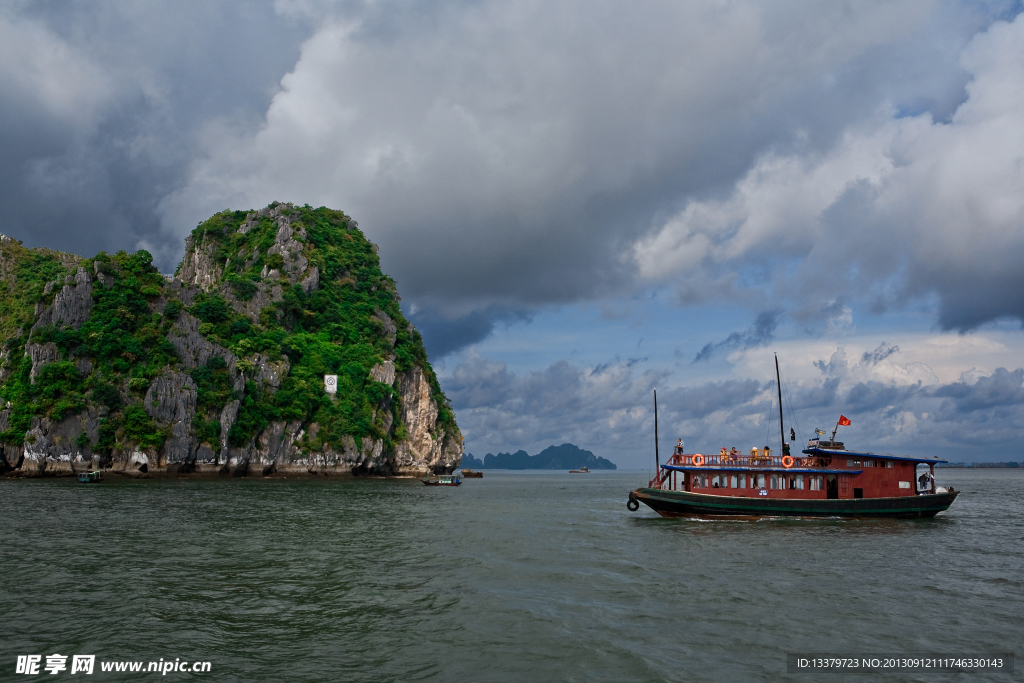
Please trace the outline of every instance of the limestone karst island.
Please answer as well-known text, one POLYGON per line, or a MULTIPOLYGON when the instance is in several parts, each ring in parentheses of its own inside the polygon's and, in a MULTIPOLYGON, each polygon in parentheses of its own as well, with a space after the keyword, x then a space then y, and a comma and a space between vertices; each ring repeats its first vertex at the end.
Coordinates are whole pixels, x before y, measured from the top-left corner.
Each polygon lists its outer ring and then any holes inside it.
POLYGON ((159 274, 146 251, 85 258, 44 248, 30 249, 7 237, 0 238, 0 400, 0 467, 6 476, 68 475, 95 468, 134 476, 184 473, 232 475, 309 474, 366 474, 412 476, 453 471, 460 463, 463 447, 455 416, 429 363, 419 334, 401 314, 395 282, 380 271, 377 249, 341 211, 275 203, 256 212, 223 211, 199 225, 186 240, 185 255, 173 278, 159 274), (325 375, 337 375, 337 392, 325 392, 325 375))

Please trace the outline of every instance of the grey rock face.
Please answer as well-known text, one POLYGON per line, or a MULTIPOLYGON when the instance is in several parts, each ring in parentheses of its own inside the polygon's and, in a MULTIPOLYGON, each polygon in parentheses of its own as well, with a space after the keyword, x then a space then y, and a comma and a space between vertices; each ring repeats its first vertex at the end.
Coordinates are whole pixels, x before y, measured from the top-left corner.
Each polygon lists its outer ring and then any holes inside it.
POLYGON ((373 381, 384 383, 389 385, 393 385, 396 377, 395 372, 395 365, 391 360, 376 364, 371 370, 370 377, 373 381))
POLYGON ((374 315, 383 325, 383 330, 382 334, 388 341, 393 348, 397 340, 397 327, 389 316, 383 311, 379 309, 376 309, 374 315))
POLYGON ((55 421, 45 418, 34 418, 22 448, 20 471, 26 475, 70 475, 77 469, 83 469, 98 465, 98 458, 93 455, 89 446, 78 446, 79 436, 83 434, 92 442, 98 439, 99 411, 93 408, 80 414, 68 416, 61 420, 55 421))
POLYGON ((310 295, 319 288, 319 268, 315 266, 310 269, 308 275, 301 280, 300 285, 306 294, 310 295))
MULTIPOLYGON (((254 321, 258 321, 263 309, 283 299, 283 292, 279 280, 283 277, 292 285, 299 284, 308 295, 319 289, 319 271, 317 267, 309 268, 309 262, 304 254, 306 233, 301 224, 293 224, 294 205, 290 204, 278 204, 249 214, 239 230, 243 234, 247 234, 261 219, 268 218, 276 221, 278 227, 274 243, 267 251, 267 255, 280 254, 285 262, 282 270, 264 268, 261 274, 262 281, 257 283, 257 290, 251 298, 245 301, 238 299, 224 279, 226 263, 215 263, 212 256, 215 247, 205 241, 200 245, 186 244, 186 256, 178 276, 182 286, 181 299, 185 305, 190 305, 195 293, 187 290, 193 288, 207 292, 216 292, 232 305, 237 312, 244 314, 254 321)), ((237 258, 244 259, 245 267, 249 268, 259 255, 258 249, 250 256, 241 252, 237 258)))
POLYGON ((32 362, 32 367, 30 373, 30 380, 33 385, 37 377, 44 366, 49 363, 62 360, 61 353, 55 344, 51 342, 40 344, 31 343, 27 345, 26 351, 31 358, 32 362))
POLYGON ((197 405, 197 389, 191 377, 186 374, 169 370, 152 382, 144 400, 144 406, 147 412, 161 428, 169 428, 170 433, 163 446, 162 455, 166 463, 192 463, 195 459, 196 441, 191 428, 197 405))
POLYGON ((229 286, 222 287, 221 294, 225 300, 229 302, 237 312, 245 315, 254 321, 258 321, 261 313, 264 308, 284 299, 281 287, 267 282, 256 282, 257 290, 249 301, 243 301, 235 297, 229 286))
POLYGON ((222 264, 214 263, 213 255, 216 249, 215 243, 204 237, 200 244, 194 244, 191 235, 186 241, 186 250, 178 276, 179 280, 184 284, 197 287, 207 292, 215 288, 220 281, 223 270, 222 264))
POLYGON ((285 358, 279 361, 273 362, 261 354, 257 354, 254 364, 255 368, 254 373, 254 379, 257 383, 266 385, 272 393, 280 387, 281 382, 288 374, 290 367, 289 361, 285 358))
POLYGON ((221 441, 220 462, 227 462, 230 456, 230 449, 228 439, 228 434, 237 417, 240 401, 236 399, 228 402, 223 408, 220 416, 221 432, 221 441))
POLYGON ((92 305, 92 278, 84 268, 79 267, 75 275, 66 277, 64 286, 56 295, 52 304, 42 311, 33 329, 48 325, 67 325, 75 329, 79 328, 88 318, 92 305))
MULTIPOLYGON (((306 271, 309 264, 307 259, 303 254, 304 244, 296 238, 305 239, 306 235, 304 228, 300 225, 292 226, 291 205, 280 205, 275 208, 278 226, 275 242, 268 250, 268 254, 280 254, 284 261, 283 273, 291 283, 295 284, 306 271)), ((263 277, 276 278, 272 270, 263 277)))
POLYGON ((234 365, 237 359, 232 352, 221 346, 208 341, 199 331, 200 320, 186 312, 182 312, 171 329, 168 338, 175 347, 183 366, 189 370, 205 365, 214 355, 224 358, 235 377, 234 365))
POLYGON ((401 409, 400 416, 407 428, 407 439, 395 446, 395 464, 400 473, 420 475, 430 472, 451 471, 460 464, 463 450, 461 439, 457 434, 447 434, 436 425, 439 409, 432 397, 430 384, 422 369, 417 366, 397 377, 397 385, 401 398, 401 409))
POLYGON ((301 459, 301 453, 295 442, 301 437, 301 423, 296 421, 285 423, 276 420, 260 433, 251 446, 246 449, 232 450, 229 466, 238 474, 266 474, 279 471, 308 473, 308 468, 300 465, 296 469, 294 462, 301 459))

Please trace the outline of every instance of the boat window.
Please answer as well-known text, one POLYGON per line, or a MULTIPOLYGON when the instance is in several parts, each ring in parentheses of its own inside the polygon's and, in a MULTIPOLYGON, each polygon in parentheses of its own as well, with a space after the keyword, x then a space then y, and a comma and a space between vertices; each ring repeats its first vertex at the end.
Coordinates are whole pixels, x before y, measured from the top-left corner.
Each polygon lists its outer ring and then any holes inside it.
POLYGON ((738 488, 738 480, 736 475, 732 475, 730 478, 730 487, 733 488, 738 488))
POLYGON ((771 480, 771 488, 775 489, 784 488, 784 477, 777 474, 772 474, 770 478, 771 480))
POLYGON ((823 476, 810 476, 809 479, 809 490, 822 490, 823 476))
POLYGON ((847 462, 847 466, 850 467, 858 466, 862 465, 860 460, 856 460, 848 459, 847 462))
POLYGON ((803 490, 804 488, 804 479, 802 475, 790 475, 790 489, 803 490))
POLYGON ((743 473, 738 476, 738 488, 742 488, 740 489, 746 488, 746 477, 743 473))
POLYGON ((886 461, 885 466, 888 468, 894 468, 894 462, 892 461, 886 461))
POLYGON ((862 464, 866 467, 875 467, 876 463, 872 460, 865 460, 862 464))
POLYGON ((764 474, 757 474, 757 486, 755 487, 762 489, 766 488, 766 478, 764 474))

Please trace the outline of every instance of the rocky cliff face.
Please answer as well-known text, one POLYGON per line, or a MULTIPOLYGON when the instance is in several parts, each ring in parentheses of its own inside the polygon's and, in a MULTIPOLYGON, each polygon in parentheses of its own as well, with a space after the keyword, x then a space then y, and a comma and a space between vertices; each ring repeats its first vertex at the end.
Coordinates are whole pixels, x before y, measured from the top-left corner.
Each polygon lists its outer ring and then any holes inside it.
POLYGON ((7 296, 25 311, 20 326, 0 319, 0 330, 9 330, 0 352, 2 469, 14 476, 60 475, 97 467, 128 474, 201 473, 229 475, 308 474, 364 474, 421 476, 429 472, 451 472, 461 463, 462 439, 450 408, 427 361, 419 335, 402 316, 394 283, 380 272, 375 248, 341 212, 275 203, 256 212, 224 212, 205 222, 187 239, 185 255, 173 279, 155 272, 145 252, 82 259, 49 251, 36 279, 16 266, 33 251, 0 239, 0 278, 8 284, 7 296), (323 375, 338 375, 338 393, 325 393, 323 375))

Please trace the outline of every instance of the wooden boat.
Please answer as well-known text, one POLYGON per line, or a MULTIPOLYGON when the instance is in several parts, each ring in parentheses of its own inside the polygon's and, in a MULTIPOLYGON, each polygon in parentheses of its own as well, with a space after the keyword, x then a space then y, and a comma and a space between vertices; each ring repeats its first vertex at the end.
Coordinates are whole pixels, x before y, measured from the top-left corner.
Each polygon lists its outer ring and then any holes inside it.
POLYGON ((98 470, 87 472, 78 473, 78 481, 81 483, 97 483, 102 481, 102 472, 98 470))
MULTIPOLYGON (((828 440, 819 439, 826 434, 818 429, 799 458, 791 455, 789 444, 785 442, 780 407, 780 431, 783 438, 782 455, 773 455, 770 448, 752 448, 749 455, 723 450, 717 455, 685 454, 681 444, 677 445, 668 462, 657 467, 655 476, 648 485, 630 492, 627 508, 635 512, 642 502, 663 517, 728 518, 752 518, 776 516, 874 518, 928 518, 948 509, 959 494, 951 488, 935 487, 934 466, 946 460, 854 451, 835 439, 836 429, 828 440), (921 465, 928 465, 927 473, 918 469, 921 465)), ((851 423, 842 415, 835 428, 851 423)), ((655 397, 655 430, 657 425, 655 397)))
POLYGON ((589 467, 583 466, 579 468, 581 469, 575 470, 570 470, 569 473, 590 473, 589 467))
POLYGON ((461 483, 460 476, 453 474, 448 475, 430 475, 422 480, 425 485, 432 486, 459 486, 461 483))
POLYGON ((463 468, 461 471, 461 476, 464 478, 483 478, 483 473, 478 471, 474 471, 470 469, 463 468))

